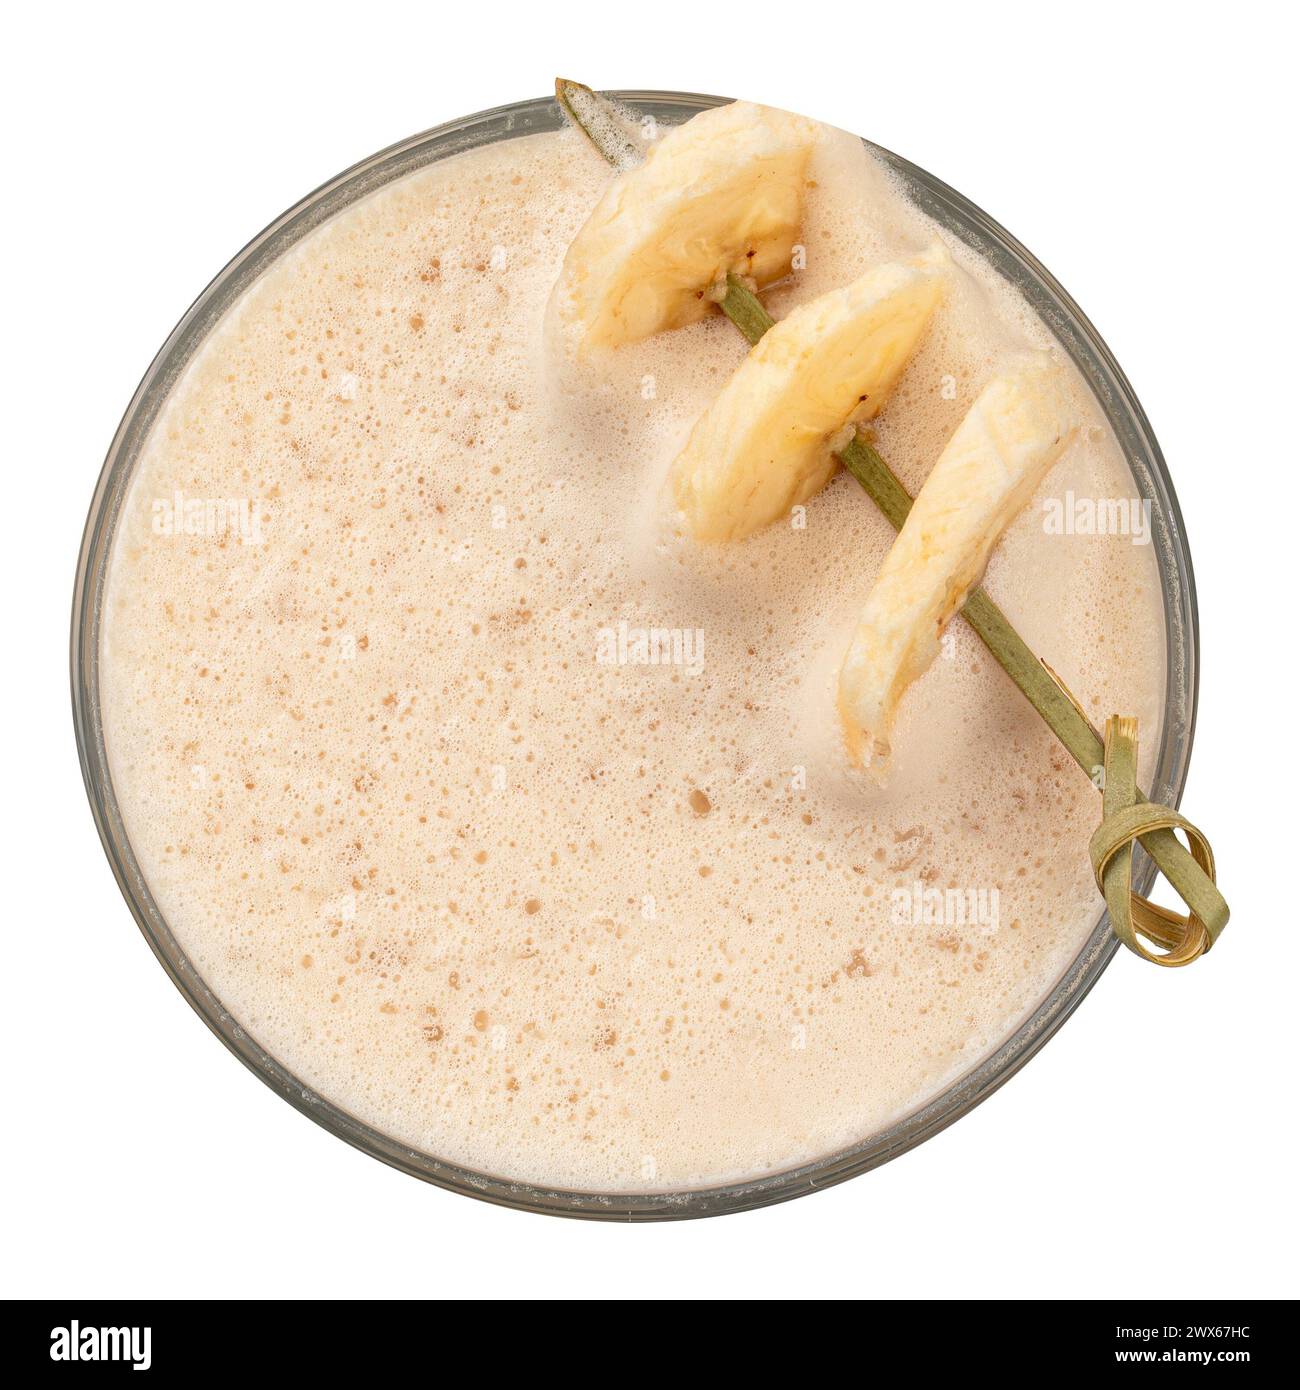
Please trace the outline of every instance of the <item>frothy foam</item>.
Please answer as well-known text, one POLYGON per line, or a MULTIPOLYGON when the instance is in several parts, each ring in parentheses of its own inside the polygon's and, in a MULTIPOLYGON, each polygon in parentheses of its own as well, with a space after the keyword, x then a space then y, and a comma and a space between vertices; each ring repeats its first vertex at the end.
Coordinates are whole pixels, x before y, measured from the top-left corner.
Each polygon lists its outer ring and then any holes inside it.
MULTIPOLYGON (((610 173, 568 133, 514 139, 415 173, 347 210, 282 258, 222 322, 174 392, 142 456, 117 535, 103 626, 103 707, 112 772, 128 832, 159 905, 194 964, 243 1027, 313 1089, 406 1144, 498 1176, 605 1191, 664 1190, 772 1173, 864 1138, 923 1101, 1005 1038, 1076 954, 1098 911, 1086 851, 1098 797, 962 623, 902 708, 886 791, 844 768, 831 692, 835 669, 892 533, 854 482, 841 475, 798 518, 737 545, 699 548, 664 529, 659 488, 675 450, 745 350, 721 318, 622 350, 586 375, 558 367, 543 348, 542 313, 565 250, 610 173), (203 521, 162 534, 153 502, 183 498, 246 500, 260 519, 261 543, 203 521)), ((1163 625, 1152 551, 1112 538, 1046 535, 1036 500, 995 553, 987 587, 1098 720, 1114 709, 1138 714, 1152 750, 1163 696, 1163 625)), ((961 271, 935 326, 875 427, 881 450, 913 491, 1005 353, 1052 342, 1016 297, 970 253, 952 244, 961 271)), ((820 156, 807 223, 807 268, 770 300, 775 313, 937 235, 853 141, 832 141, 820 156)), ((1134 484, 1094 404, 1077 384, 1082 431, 1043 495, 1129 496, 1134 484)))

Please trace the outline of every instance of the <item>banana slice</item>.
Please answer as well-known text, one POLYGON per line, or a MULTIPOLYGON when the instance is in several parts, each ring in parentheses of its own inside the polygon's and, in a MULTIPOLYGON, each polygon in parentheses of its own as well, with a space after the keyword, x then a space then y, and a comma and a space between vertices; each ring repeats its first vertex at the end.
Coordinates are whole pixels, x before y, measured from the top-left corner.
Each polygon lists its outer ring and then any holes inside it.
POLYGON ((913 260, 878 266, 847 286, 829 292, 796 309, 765 334, 696 425, 671 471, 671 487, 687 528, 701 541, 739 540, 766 525, 822 489, 836 467, 830 441, 847 423, 874 416, 903 370, 943 291, 950 258, 939 244, 913 260))
POLYGON ((881 774, 890 750, 888 741, 897 706, 907 686, 930 666, 947 622, 981 580, 993 547, 1063 450, 1073 427, 1060 373, 1045 354, 1034 354, 1025 364, 994 379, 980 394, 935 464, 890 552, 868 597, 839 676, 839 707, 851 758, 881 774))
POLYGON ((551 313, 577 331, 580 352, 631 342, 702 319, 713 307, 705 292, 727 272, 737 271, 766 284, 788 274, 801 215, 807 162, 823 128, 806 118, 743 101, 698 114, 652 147, 644 163, 616 177, 571 245, 551 300, 551 313))

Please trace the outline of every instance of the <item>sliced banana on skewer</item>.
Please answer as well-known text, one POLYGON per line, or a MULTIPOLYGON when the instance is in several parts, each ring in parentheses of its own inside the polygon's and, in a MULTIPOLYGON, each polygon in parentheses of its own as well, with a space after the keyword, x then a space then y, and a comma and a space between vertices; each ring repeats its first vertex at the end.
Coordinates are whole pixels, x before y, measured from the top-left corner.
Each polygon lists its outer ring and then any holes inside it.
POLYGON ((551 299, 549 314, 577 335, 579 353, 631 342, 699 320, 714 308, 705 292, 732 271, 751 277, 761 286, 788 275, 801 217, 808 160, 824 128, 806 118, 743 101, 695 115, 652 147, 644 163, 619 175, 608 189, 570 247, 551 299))
POLYGON ((939 244, 913 260, 879 265, 852 283, 798 307, 764 335, 695 426, 671 471, 671 489, 687 529, 701 541, 738 540, 777 519, 822 489, 837 465, 832 452, 834 436, 850 423, 874 416, 904 369, 943 292, 950 260, 939 244))
POLYGON ((889 738, 897 706, 906 688, 927 669, 938 650, 943 629, 981 580, 993 547, 1062 452, 1074 426, 1060 373, 1045 354, 1038 353, 987 384, 948 443, 915 501, 867 599, 839 676, 839 708, 851 757, 881 776, 889 753, 889 738))

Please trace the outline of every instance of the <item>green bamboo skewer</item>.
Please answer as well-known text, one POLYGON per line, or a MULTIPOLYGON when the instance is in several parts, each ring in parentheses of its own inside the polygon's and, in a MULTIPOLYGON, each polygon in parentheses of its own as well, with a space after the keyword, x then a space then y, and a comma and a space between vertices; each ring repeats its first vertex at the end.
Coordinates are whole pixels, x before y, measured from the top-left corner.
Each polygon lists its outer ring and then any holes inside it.
POLYGON ((644 158, 644 150, 632 140, 608 102, 587 86, 564 79, 556 79, 555 88, 557 101, 568 118, 587 138, 608 162, 620 170, 632 167, 644 158))
MULTIPOLYGON (((1025 643, 1003 612, 981 587, 970 593, 961 612, 976 634, 1086 774, 1097 784, 1105 762, 1105 743, 1068 690, 1025 643)), ((875 502, 895 530, 901 530, 914 502, 908 491, 873 446, 859 434, 836 456, 875 502)), ((1204 872, 1171 829, 1144 832, 1138 839, 1161 871, 1189 905, 1202 904, 1208 921, 1216 918, 1207 898, 1204 872)), ((731 274, 720 308, 754 345, 776 322, 740 278, 731 274)), ((1225 915, 1214 935, 1227 923, 1225 915)), ((1139 791, 1140 802, 1148 799, 1139 791)))
MULTIPOLYGON (((1004 614, 981 587, 970 592, 960 612, 995 659, 1086 774, 1100 787, 1107 746, 1070 692, 1043 661, 1036 657, 1004 614)), ((1211 878, 1170 829, 1149 829, 1138 836, 1139 842, 1195 915, 1208 925, 1211 944, 1226 923, 1228 910, 1211 878)), ((895 530, 901 530, 914 503, 911 495, 872 445, 859 434, 837 454, 844 467, 872 498, 895 530)), ((719 307, 753 346, 776 322, 741 277, 729 273, 726 292, 719 307)), ((572 121, 610 163, 620 164, 574 109, 601 111, 601 98, 589 88, 561 79, 556 84, 557 98, 572 121)), ((1163 946, 1176 947, 1177 938, 1151 933, 1163 946)), ((1136 794, 1138 803, 1150 804, 1140 789, 1136 794)))

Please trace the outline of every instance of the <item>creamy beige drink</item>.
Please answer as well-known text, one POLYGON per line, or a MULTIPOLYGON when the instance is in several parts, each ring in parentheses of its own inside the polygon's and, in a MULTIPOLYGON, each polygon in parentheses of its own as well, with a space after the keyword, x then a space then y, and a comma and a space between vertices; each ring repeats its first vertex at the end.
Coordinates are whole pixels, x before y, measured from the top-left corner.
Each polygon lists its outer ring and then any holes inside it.
MULTIPOLYGON (((103 713, 112 774, 129 836, 160 908, 200 974, 244 1028, 309 1087, 405 1144, 495 1176, 600 1191, 657 1191, 763 1176, 858 1142, 926 1100, 1005 1038, 1077 953, 1100 910, 1085 847, 1100 810, 1097 794, 960 620, 901 705, 884 787, 847 760, 835 708, 835 673, 893 534, 859 485, 843 474, 785 518, 734 544, 704 545, 673 528, 664 481, 692 426, 745 355, 745 343, 719 315, 576 364, 543 323, 565 250, 612 175, 574 133, 520 138, 448 160, 367 197, 307 238, 268 272, 212 335, 157 422, 123 509, 103 620, 103 713)), ((1097 535, 1057 524, 1063 499, 1129 499, 1137 490, 1094 402, 1066 370, 1080 431, 994 553, 985 585, 1098 721, 1114 710, 1137 714, 1153 750, 1163 700, 1164 640, 1156 562, 1139 534, 1097 535)), ((879 449, 915 493, 981 388, 1010 354, 1054 344, 991 270, 955 243, 948 294, 875 426, 879 449)), ((879 262, 924 252, 938 235, 852 141, 829 140, 813 160, 799 271, 766 299, 776 317, 879 262)))

